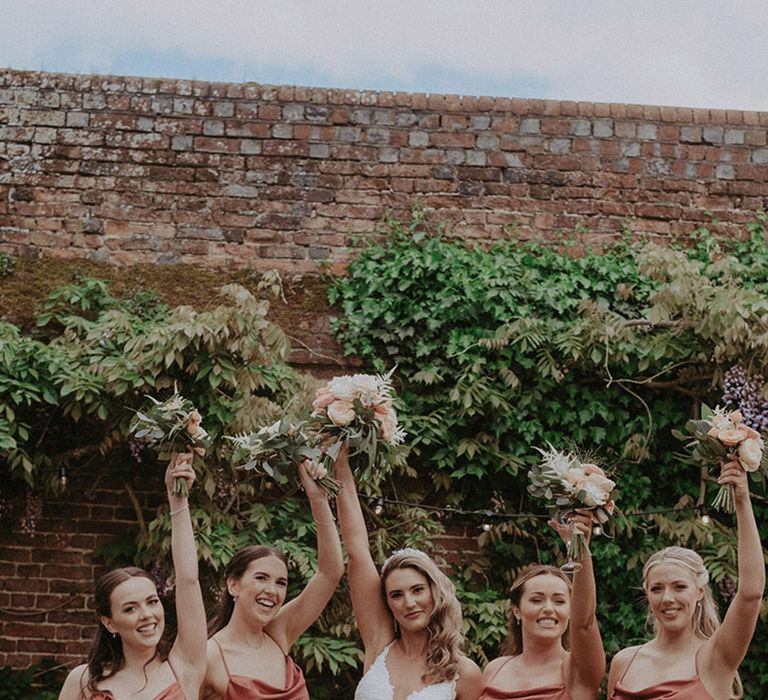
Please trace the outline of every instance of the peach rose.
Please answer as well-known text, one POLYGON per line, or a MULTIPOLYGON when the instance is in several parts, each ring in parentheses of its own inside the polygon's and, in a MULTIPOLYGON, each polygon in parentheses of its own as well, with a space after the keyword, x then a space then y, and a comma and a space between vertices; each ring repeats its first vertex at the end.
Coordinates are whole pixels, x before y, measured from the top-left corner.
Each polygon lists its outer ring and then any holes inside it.
POLYGON ((397 419, 394 411, 391 411, 381 415, 376 414, 380 424, 380 435, 386 442, 391 442, 397 425, 397 419))
POLYGON ((728 416, 729 420, 734 423, 740 423, 743 419, 742 413, 740 411, 736 410, 731 412, 728 416))
POLYGON ((391 400, 387 399, 375 405, 374 408, 375 413, 379 415, 385 415, 393 410, 391 400))
POLYGON ((719 428, 713 426, 707 433, 707 435, 717 438, 719 434, 720 430, 719 428))
POLYGON ((185 423, 185 430, 187 434, 194 438, 199 433, 201 428, 202 416, 197 410, 193 410, 187 415, 185 423))
POLYGON ((745 437, 741 430, 737 429, 721 429, 718 433, 717 437, 725 446, 733 446, 737 445, 743 441, 745 437))
POLYGON ((753 472, 758 469, 762 459, 763 447, 762 440, 758 439, 750 438, 743 441, 739 447, 738 452, 738 458, 744 469, 749 472, 753 472))
POLYGON ((330 390, 326 387, 323 387, 317 390, 315 398, 312 405, 315 411, 326 409, 336 398, 330 390))
POLYGON ((605 472, 601 468, 596 465, 590 463, 586 463, 581 465, 582 468, 587 476, 594 474, 601 476, 605 476, 605 472))
POLYGON ((738 428, 744 435, 744 439, 760 439, 761 437, 760 433, 752 428, 748 426, 744 425, 739 425, 738 428))
POLYGON ((352 403, 348 401, 338 400, 330 404, 327 408, 327 414, 330 420, 337 426, 348 426, 355 418, 355 412, 352 403))

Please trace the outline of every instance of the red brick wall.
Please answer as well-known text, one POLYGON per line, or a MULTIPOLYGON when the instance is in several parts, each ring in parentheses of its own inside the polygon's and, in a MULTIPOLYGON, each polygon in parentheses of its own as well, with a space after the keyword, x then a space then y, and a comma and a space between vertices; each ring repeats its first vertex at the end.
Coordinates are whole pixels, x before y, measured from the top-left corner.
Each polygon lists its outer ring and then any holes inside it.
MULTIPOLYGON (((689 232, 713 213, 725 235, 742 235, 755 210, 768 205, 768 113, 439 95, 364 92, 310 88, 49 74, 8 71, 0 72, 0 248, 20 254, 100 261, 112 264, 183 262, 208 267, 276 268, 297 273, 318 272, 318 261, 328 258, 343 264, 351 234, 372 232, 387 209, 403 218, 418 200, 433 220, 452 222, 457 236, 486 242, 504 235, 505 227, 518 227, 520 236, 554 239, 578 226, 590 240, 614 235, 625 227, 661 236, 689 232)), ((22 668, 50 654, 70 664, 83 659, 93 628, 91 586, 98 569, 91 556, 96 546, 135 526, 135 514, 124 492, 73 483, 65 500, 48 502, 34 535, 19 530, 23 494, 1 493, 14 507, 1 518, 11 526, 0 533, 0 663, 22 668)), ((300 337, 325 337, 324 355, 338 353, 327 336, 326 315, 308 313, 295 330, 300 337)), ((142 506, 151 514, 152 495, 139 494, 142 506)), ((305 364, 319 362, 306 353, 305 364)))
POLYGON ((552 237, 580 225, 589 237, 613 235, 628 221, 632 229, 667 236, 673 232, 689 232, 712 212, 722 223, 721 232, 736 234, 768 197, 768 113, 443 95, 434 95, 20 72, 0 72, 0 248, 117 263, 182 261, 208 266, 249 266, 314 272, 320 259, 345 260, 350 234, 371 232, 387 209, 404 217, 417 199, 438 220, 453 222, 457 236, 488 241, 503 235, 506 226, 519 226, 520 235, 552 237))
MULTIPOLYGON (((93 554, 97 547, 113 542, 119 534, 138 533, 136 512, 125 490, 99 482, 96 474, 81 474, 68 485, 65 497, 44 499, 41 515, 31 529, 25 526, 25 498, 23 489, 5 483, 2 488, 2 530, 0 534, 0 664, 23 669, 50 655, 71 666, 85 660, 95 628, 92 593, 94 580, 106 569, 95 561, 93 554)), ((137 491, 135 495, 146 520, 151 519, 162 495, 137 491)), ((162 480, 158 475, 157 486, 162 489, 162 480)))

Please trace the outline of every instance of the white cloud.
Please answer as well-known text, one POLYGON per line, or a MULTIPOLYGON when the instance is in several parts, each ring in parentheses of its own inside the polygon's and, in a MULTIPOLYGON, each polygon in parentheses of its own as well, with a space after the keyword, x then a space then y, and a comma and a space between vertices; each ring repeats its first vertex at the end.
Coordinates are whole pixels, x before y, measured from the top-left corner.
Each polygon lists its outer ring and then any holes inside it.
POLYGON ((768 22, 768 5, 760 0, 647 0, 631 3, 627 0, 410 0, 273 0, 225 0, 215 3, 198 0, 99 0, 4 0, 0 28, 0 65, 23 68, 88 72, 120 72, 130 58, 139 69, 173 77, 269 81, 269 75, 287 75, 299 84, 321 80, 330 85, 434 91, 501 93, 524 85, 536 93, 513 96, 717 107, 768 109, 768 91, 764 90, 768 53, 764 35, 768 22), (188 76, 191 61, 202 75, 188 76))

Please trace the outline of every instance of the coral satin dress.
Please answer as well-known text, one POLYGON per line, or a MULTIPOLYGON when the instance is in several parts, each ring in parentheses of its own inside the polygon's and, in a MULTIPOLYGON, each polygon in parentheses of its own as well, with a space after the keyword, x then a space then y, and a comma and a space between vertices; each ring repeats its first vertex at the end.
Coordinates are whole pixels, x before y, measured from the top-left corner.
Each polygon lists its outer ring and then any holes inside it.
POLYGON ((285 655, 286 674, 284 688, 278 688, 259 679, 231 674, 228 667, 223 651, 217 640, 214 639, 220 653, 228 678, 228 684, 222 700, 310 700, 304 677, 302 671, 289 656, 285 655))
POLYGON ((639 647, 636 651, 613 690, 610 700, 714 700, 701 681, 698 671, 698 654, 696 658, 696 675, 692 678, 667 681, 635 691, 629 690, 621 686, 621 682, 640 651, 642 647, 639 647))
POLYGON ((505 691, 495 687, 490 684, 493 680, 503 668, 513 657, 509 657, 499 668, 481 693, 479 700, 572 700, 571 696, 566 687, 564 681, 561 684, 545 686, 525 690, 505 691))
MULTIPOLYGON (((187 700, 185 695, 178 681, 178 679, 172 665, 167 661, 176 681, 153 698, 153 700, 187 700)), ((104 691, 98 691, 90 696, 90 700, 116 700, 109 690, 104 691)))

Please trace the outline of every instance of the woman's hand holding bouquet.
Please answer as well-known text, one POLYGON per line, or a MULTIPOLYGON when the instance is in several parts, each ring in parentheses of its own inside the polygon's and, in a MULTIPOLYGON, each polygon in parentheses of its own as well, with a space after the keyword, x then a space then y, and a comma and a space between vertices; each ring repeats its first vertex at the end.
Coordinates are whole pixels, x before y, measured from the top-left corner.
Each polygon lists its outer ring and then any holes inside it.
MULTIPOLYGON (((673 429, 673 435, 684 442, 688 455, 688 460, 706 468, 719 465, 721 472, 735 466, 749 473, 760 471, 764 474, 768 474, 768 456, 760 433, 743 423, 742 414, 738 411, 727 412, 719 407, 713 410, 703 404, 701 419, 688 421, 685 426, 688 434, 673 429)), ((712 506, 726 512, 734 512, 734 495, 732 482, 721 484, 712 506)))
POLYGON ((571 453, 561 452, 550 445, 548 450, 535 449, 542 454, 543 460, 528 472, 529 481, 528 490, 531 495, 544 499, 558 516, 552 523, 568 543, 568 560, 562 569, 575 572, 581 568, 580 562, 585 555, 588 539, 577 521, 581 518, 574 518, 574 513, 584 516, 588 513, 592 521, 604 525, 615 511, 615 482, 608 478, 603 470, 595 464, 583 462, 571 453))

